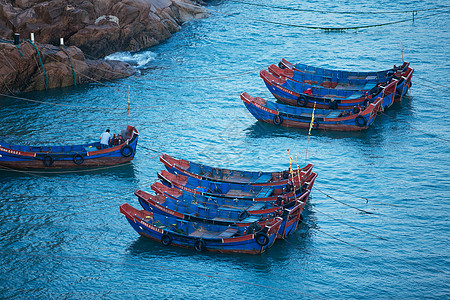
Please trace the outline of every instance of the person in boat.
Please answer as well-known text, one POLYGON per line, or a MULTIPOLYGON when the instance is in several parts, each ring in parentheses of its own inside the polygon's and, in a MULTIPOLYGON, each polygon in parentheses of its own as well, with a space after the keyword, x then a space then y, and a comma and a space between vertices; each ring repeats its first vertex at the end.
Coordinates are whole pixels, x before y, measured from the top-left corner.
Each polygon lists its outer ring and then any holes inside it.
POLYGON ((304 93, 305 94, 311 96, 312 96, 312 90, 313 89, 309 88, 305 90, 304 93))
POLYGON ((105 129, 107 130, 101 134, 100 138, 100 142, 102 149, 105 149, 109 147, 109 145, 111 138, 110 130, 109 129, 105 129))

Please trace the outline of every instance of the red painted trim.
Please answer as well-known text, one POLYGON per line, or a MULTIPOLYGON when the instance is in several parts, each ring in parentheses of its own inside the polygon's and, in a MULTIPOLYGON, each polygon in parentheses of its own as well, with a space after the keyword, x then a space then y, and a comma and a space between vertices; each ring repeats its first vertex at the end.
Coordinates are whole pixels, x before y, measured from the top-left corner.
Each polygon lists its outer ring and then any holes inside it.
POLYGON ((246 235, 239 237, 226 238, 222 239, 222 243, 229 243, 245 241, 254 239, 254 235, 253 234, 249 234, 247 235, 246 235))
POLYGON ((167 208, 158 203, 153 197, 151 197, 146 201, 150 204, 154 206, 160 210, 166 213, 182 219, 185 219, 185 215, 173 210, 167 208))
POLYGON ((256 98, 249 95, 249 94, 245 92, 241 94, 241 99, 249 104, 253 105, 259 108, 260 109, 272 114, 277 115, 279 114, 279 112, 274 110, 269 109, 266 107, 262 106, 259 104, 255 102, 255 100, 256 98))
POLYGON ((36 153, 32 152, 27 152, 16 150, 11 149, 2 147, 0 145, 0 151, 10 154, 22 156, 31 157, 36 157, 36 153))

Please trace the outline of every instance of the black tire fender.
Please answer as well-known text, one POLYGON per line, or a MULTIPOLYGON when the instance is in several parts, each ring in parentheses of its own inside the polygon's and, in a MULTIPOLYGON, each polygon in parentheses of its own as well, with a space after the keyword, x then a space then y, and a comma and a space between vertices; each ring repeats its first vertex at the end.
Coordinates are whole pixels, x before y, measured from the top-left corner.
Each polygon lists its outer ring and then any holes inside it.
POLYGON ((355 120, 356 125, 360 127, 364 127, 366 124, 367 123, 364 117, 360 115, 356 117, 355 120))
POLYGON ((84 158, 80 153, 76 153, 73 157, 73 161, 75 164, 80 165, 84 162, 84 158))
POLYGON ((172 241, 172 237, 166 233, 164 233, 161 238, 161 243, 165 246, 166 246, 170 245, 172 241))
POLYGON ((255 241, 256 241, 258 245, 262 246, 266 246, 269 242, 269 237, 266 233, 260 232, 259 232, 255 234, 255 241))
POLYGON ((195 242, 194 247, 196 251, 201 252, 205 250, 206 246, 206 242, 204 240, 200 239, 195 242))
POLYGON ((305 107, 308 103, 308 101, 306 97, 307 96, 301 95, 297 98, 297 105, 303 107, 305 107))
POLYGON ((281 125, 283 122, 283 118, 279 115, 275 115, 273 118, 273 123, 276 125, 281 125))
POLYGON ((120 153, 123 155, 121 156, 127 157, 131 156, 133 153, 133 148, 129 145, 125 145, 121 148, 120 153))
POLYGON ((45 155, 42 160, 43 160, 43 162, 44 166, 49 167, 53 164, 54 160, 52 156, 48 155, 45 155))
POLYGON ((313 127, 312 128, 316 130, 317 129, 319 128, 319 122, 316 120, 314 120, 313 123, 313 127))

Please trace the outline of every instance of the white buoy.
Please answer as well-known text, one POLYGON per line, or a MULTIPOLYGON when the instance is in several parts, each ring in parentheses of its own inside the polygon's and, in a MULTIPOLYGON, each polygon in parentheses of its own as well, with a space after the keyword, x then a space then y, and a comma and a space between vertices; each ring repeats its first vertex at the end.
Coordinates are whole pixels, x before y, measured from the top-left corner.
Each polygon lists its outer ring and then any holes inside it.
POLYGON ((60 38, 60 46, 64 46, 64 38, 60 38))
POLYGON ((30 38, 33 43, 34 43, 35 39, 34 38, 34 33, 30 33, 30 38))

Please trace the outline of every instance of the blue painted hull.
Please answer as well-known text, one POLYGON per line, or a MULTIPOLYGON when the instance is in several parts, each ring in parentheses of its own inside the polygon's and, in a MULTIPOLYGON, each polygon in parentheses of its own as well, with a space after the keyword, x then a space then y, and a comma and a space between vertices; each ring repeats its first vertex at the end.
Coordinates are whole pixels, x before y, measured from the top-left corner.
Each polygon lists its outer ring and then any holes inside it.
POLYGON ((120 144, 106 149, 101 149, 99 142, 79 145, 61 146, 23 146, 0 143, 0 166, 5 168, 18 169, 64 169, 96 167, 109 166, 128 162, 132 160, 135 154, 139 135, 138 131, 133 127, 129 126, 129 138, 120 144))
POLYGON ((370 71, 366 72, 338 70, 311 66, 309 65, 299 63, 293 64, 284 59, 283 58, 279 65, 286 68, 293 69, 298 71, 316 75, 330 78, 351 79, 358 79, 375 80, 379 81, 391 76, 395 73, 400 72, 406 72, 410 65, 408 62, 404 62, 401 66, 379 71, 370 71))
MULTIPOLYGON (((277 200, 278 196, 290 199, 294 196, 293 192, 295 188, 296 194, 300 193, 304 190, 307 183, 303 181, 299 184, 295 181, 295 187, 291 185, 259 187, 245 184, 215 182, 207 180, 203 180, 183 175, 175 175, 163 170, 158 175, 164 185, 171 187, 175 187, 179 189, 193 193, 209 196, 214 196, 233 199, 244 199, 260 201, 272 201, 277 200)), ((313 172, 309 177, 318 175, 313 172)))
POLYGON ((334 76, 330 76, 306 72, 295 69, 291 69, 281 68, 271 64, 268 69, 274 76, 281 77, 286 77, 294 81, 315 86, 321 86, 326 88, 341 89, 357 91, 369 91, 379 83, 385 83, 390 81, 391 77, 387 76, 382 78, 377 78, 373 76, 368 76, 364 78, 353 78, 334 76))
MULTIPOLYGON (((249 112, 258 120, 277 125, 289 127, 306 128, 310 128, 313 110, 309 108, 303 108, 285 105, 280 104, 264 100, 265 99, 251 97, 246 93, 242 93, 241 98, 249 112)), ((367 129, 374 121, 377 113, 381 105, 381 99, 375 103, 370 104, 365 110, 357 114, 352 114, 344 115, 339 111, 333 111, 321 109, 315 109, 314 114, 313 129, 319 129, 341 131, 359 131, 367 129)))
MULTIPOLYGON (((275 172, 259 172, 245 171, 216 168, 180 159, 176 159, 166 154, 160 155, 160 160, 165 166, 168 171, 173 174, 181 174, 185 176, 193 177, 198 179, 221 182, 245 184, 249 184, 253 186, 282 186, 286 185, 290 176, 289 171, 275 172)), ((297 179, 300 173, 300 179, 308 176, 312 172, 313 164, 309 164, 299 170, 292 170, 297 179)))
POLYGON ((389 99, 384 99, 394 93, 397 85, 397 80, 393 80, 385 86, 377 86, 368 92, 340 89, 325 88, 318 86, 314 86, 294 81, 288 78, 281 79, 274 76, 263 70, 260 75, 269 91, 273 94, 275 98, 286 104, 303 107, 314 107, 322 109, 328 109, 351 110, 356 106, 365 107, 379 98, 383 98, 383 103, 383 107, 389 107, 394 102, 389 99), (311 95, 305 93, 307 89, 311 90, 311 95), (389 89, 389 93, 385 92, 389 89))
POLYGON ((236 225, 240 227, 249 226, 256 222, 262 226, 266 220, 281 217, 283 220, 277 234, 279 238, 285 238, 296 230, 302 212, 310 192, 308 189, 301 197, 285 205, 273 207, 264 211, 241 210, 229 208, 218 208, 206 207, 197 203, 190 203, 180 202, 164 196, 160 197, 150 195, 140 190, 135 193, 140 203, 144 210, 164 215, 176 217, 188 221, 222 225, 227 226, 236 225))
POLYGON ((138 211, 126 203, 121 205, 120 210, 125 216, 130 224, 137 233, 141 235, 162 243, 167 246, 172 245, 187 248, 192 248, 198 251, 205 251, 229 253, 246 253, 253 254, 262 253, 272 246, 276 239, 277 235, 282 219, 278 218, 270 221, 261 230, 252 230, 248 227, 243 228, 208 224, 204 223, 194 223, 177 218, 144 211, 145 210, 138 211))

